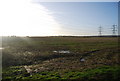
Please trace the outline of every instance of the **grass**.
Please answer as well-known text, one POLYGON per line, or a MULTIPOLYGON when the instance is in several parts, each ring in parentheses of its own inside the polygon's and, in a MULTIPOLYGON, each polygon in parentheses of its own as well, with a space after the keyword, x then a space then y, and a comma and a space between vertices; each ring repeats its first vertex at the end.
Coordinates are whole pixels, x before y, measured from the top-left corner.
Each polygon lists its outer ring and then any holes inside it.
POLYGON ((120 72, 120 67, 118 66, 103 66, 98 68, 92 69, 87 69, 83 71, 79 72, 81 71, 74 71, 76 70, 72 71, 57 72, 53 71, 49 72, 48 71, 39 73, 36 73, 31 76, 26 76, 24 75, 28 74, 23 71, 22 70, 20 66, 19 67, 15 67, 9 68, 9 71, 7 68, 7 72, 5 76, 6 76, 3 80, 3 81, 5 80, 9 80, 7 79, 12 80, 10 79, 19 80, 44 80, 55 79, 64 80, 62 79, 68 80, 66 79, 74 80, 89 81, 93 80, 98 81, 102 80, 103 81, 110 81, 119 80, 120 78, 119 76, 120 72), (16 72, 22 72, 22 73, 18 75, 14 73, 16 72), (10 76, 7 76, 8 75, 10 76))
POLYGON ((55 80, 74 80, 79 81, 77 80, 84 81, 110 81, 119 80, 119 76, 118 75, 120 72, 120 68, 118 58, 119 53, 118 42, 118 38, 116 37, 33 37, 35 38, 27 37, 3 37, 3 47, 4 49, 2 50, 3 54, 3 81, 8 80, 14 81, 18 80, 19 81, 24 80, 28 81, 31 80, 31 81, 36 80, 48 80, 46 81, 55 80), (59 51, 61 50, 69 50, 70 52, 69 54, 59 53, 55 53, 52 51, 59 51), (27 67, 31 69, 32 73, 32 75, 25 70, 24 66, 26 66, 27 64, 27 67), (80 58, 84 58, 86 62, 80 62, 80 58), (35 69, 36 70, 38 71, 36 73, 35 69))

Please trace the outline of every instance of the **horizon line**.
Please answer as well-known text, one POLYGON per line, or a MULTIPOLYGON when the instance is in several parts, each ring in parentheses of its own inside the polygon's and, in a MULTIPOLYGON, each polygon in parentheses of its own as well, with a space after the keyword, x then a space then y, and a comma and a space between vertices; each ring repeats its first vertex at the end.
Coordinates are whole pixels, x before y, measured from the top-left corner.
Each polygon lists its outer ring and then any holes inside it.
POLYGON ((78 35, 80 36, 76 35, 64 35, 52 36, 17 36, 13 35, 15 36, 0 36, 1 37, 104 37, 117 36, 119 37, 120 35, 78 35))

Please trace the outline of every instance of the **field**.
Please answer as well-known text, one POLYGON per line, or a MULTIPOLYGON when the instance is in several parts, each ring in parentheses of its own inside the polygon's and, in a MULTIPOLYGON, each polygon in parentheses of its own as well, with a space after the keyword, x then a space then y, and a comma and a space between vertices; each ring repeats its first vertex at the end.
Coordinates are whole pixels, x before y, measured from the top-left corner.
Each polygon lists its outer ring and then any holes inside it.
POLYGON ((118 41, 118 37, 83 37, 63 36, 59 36, 57 37, 3 37, 2 40, 3 47, 0 51, 2 50, 3 57, 2 60, 3 69, 2 76, 3 77, 2 81, 10 80, 11 81, 19 81, 23 80, 27 81, 40 80, 44 80, 48 81, 57 80, 61 81, 63 80, 90 81, 116 81, 120 79, 120 68, 118 59, 119 55, 118 41))

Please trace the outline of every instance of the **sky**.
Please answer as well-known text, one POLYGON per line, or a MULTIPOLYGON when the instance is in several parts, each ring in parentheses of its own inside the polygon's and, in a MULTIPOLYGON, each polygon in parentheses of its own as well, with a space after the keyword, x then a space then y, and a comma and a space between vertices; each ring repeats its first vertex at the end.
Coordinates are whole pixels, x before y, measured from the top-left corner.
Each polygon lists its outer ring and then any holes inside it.
POLYGON ((120 0, 33 0, 36 2, 118 2, 120 0))
POLYGON ((39 3, 43 5, 48 9, 52 11, 52 14, 57 22, 58 22, 62 25, 62 29, 63 33, 62 31, 63 34, 74 35, 97 35, 98 33, 98 28, 100 25, 103 29, 101 30, 103 30, 103 34, 111 34, 111 29, 113 24, 118 24, 118 9, 117 2, 52 2, 54 3, 50 2, 52 3, 39 3))
POLYGON ((111 35, 112 33, 112 29, 111 29, 113 24, 118 24, 118 3, 116 2, 34 2, 33 0, 1 0, 0 3, 0 9, 2 13, 0 13, 0 22, 2 22, 0 25, 1 29, 0 31, 0 35, 5 36, 9 36, 13 35, 20 36, 52 36, 71 35, 75 36, 92 35, 98 35, 98 30, 101 25, 102 29, 102 35, 111 35))

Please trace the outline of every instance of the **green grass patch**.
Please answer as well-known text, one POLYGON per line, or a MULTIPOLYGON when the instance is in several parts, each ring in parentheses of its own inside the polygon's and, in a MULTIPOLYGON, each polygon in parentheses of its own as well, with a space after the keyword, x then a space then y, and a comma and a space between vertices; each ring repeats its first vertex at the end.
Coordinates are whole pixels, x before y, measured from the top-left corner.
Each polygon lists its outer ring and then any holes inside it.
POLYGON ((6 80, 20 80, 18 79, 25 80, 45 80, 43 79, 48 80, 55 79, 53 80, 57 79, 62 80, 66 79, 67 81, 67 79, 72 80, 74 79, 75 80, 79 79, 85 81, 89 81, 94 80, 99 81, 101 80, 106 81, 110 81, 119 80, 120 79, 119 74, 120 76, 120 66, 106 66, 100 67, 93 69, 87 69, 82 72, 76 71, 68 71, 61 74, 59 73, 61 72, 55 72, 49 71, 51 72, 46 71, 48 72, 35 73, 32 75, 24 77, 26 76, 24 76, 25 72, 22 72, 22 74, 16 75, 15 76, 15 72, 18 72, 19 74, 19 71, 23 70, 21 69, 17 66, 18 67, 13 68, 15 67, 11 67, 4 72, 3 73, 4 77, 3 75, 3 81, 6 80), (16 70, 17 69, 19 70, 16 70))

